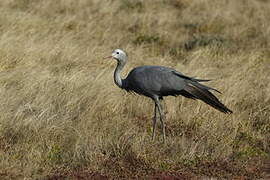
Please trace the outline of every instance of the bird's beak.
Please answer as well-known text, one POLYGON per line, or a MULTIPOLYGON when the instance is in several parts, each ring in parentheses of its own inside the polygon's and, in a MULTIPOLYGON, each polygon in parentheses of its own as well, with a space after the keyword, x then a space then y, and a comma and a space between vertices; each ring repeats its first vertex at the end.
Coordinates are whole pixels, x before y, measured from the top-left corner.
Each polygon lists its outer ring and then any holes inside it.
POLYGON ((113 56, 109 56, 107 57, 102 58, 104 59, 113 58, 111 57, 113 56))

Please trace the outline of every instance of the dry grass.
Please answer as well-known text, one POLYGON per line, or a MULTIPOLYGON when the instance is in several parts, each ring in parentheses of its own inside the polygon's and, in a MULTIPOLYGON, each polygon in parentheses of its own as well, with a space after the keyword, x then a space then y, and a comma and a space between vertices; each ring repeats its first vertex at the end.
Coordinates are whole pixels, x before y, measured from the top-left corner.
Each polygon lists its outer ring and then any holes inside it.
POLYGON ((80 177, 69 175, 76 171, 97 172, 108 177, 120 178, 153 177, 170 173, 188 178, 196 177, 251 178, 266 177, 270 148, 270 18, 270 2, 261 0, 231 0, 227 1, 213 0, 173 0, 169 1, 157 0, 155 2, 135 0, 100 1, 94 0, 45 0, 1 0, 0 5, 0 115, 0 179, 63 179, 67 174, 75 179, 80 177), (215 80, 208 84, 224 92, 218 97, 235 112, 231 115, 225 115, 200 102, 170 97, 165 100, 167 114, 166 129, 169 141, 164 146, 159 138, 155 142, 150 141, 153 104, 147 98, 131 95, 119 90, 113 83, 112 74, 116 62, 101 59, 119 46, 129 53, 129 62, 125 70, 126 74, 133 66, 150 64, 170 66, 188 75, 215 80))

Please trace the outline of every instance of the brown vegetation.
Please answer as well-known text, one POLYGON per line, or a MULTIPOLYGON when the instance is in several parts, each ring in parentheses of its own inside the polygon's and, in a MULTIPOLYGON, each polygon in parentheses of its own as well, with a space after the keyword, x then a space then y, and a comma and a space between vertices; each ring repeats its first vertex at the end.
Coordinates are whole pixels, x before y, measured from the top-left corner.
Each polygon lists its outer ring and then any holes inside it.
POLYGON ((156 179, 185 179, 207 177, 232 178, 265 178, 269 170, 270 136, 270 2, 263 0, 172 0, 168 1, 160 0, 151 1, 131 0, 56 0, 0 0, 0 7, 0 135, 0 179, 64 179, 68 177, 72 179, 140 178, 145 177, 156 179), (166 127, 167 135, 167 145, 162 144, 161 138, 151 142, 151 116, 154 107, 147 98, 135 96, 119 90, 114 84, 112 76, 115 62, 110 60, 102 60, 116 48, 121 48, 128 52, 129 60, 125 73, 133 67, 140 65, 162 65, 172 67, 190 76, 214 80, 207 84, 220 90, 224 94, 218 96, 234 113, 230 115, 225 115, 200 102, 190 100, 180 97, 176 98, 170 97, 165 100, 167 115, 166 127))

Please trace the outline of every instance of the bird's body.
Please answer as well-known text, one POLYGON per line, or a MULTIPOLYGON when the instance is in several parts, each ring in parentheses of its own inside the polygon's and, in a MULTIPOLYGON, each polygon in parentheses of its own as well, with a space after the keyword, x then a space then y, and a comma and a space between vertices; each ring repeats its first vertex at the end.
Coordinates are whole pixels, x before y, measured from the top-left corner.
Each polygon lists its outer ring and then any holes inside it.
POLYGON ((165 67, 159 66, 141 66, 133 69, 123 81, 123 89, 127 90, 128 91, 133 91, 139 94, 141 94, 151 98, 153 98, 153 96, 157 96, 161 99, 163 96, 174 95, 172 96, 179 95, 179 90, 183 89, 184 81, 184 79, 179 78, 175 78, 174 71, 173 69, 165 67))
POLYGON ((199 99, 212 106, 222 112, 227 113, 231 111, 222 104, 219 101, 209 90, 210 89, 218 91, 214 89, 206 86, 199 83, 201 81, 209 81, 207 80, 202 80, 193 78, 186 76, 179 72, 171 68, 160 66, 141 66, 133 69, 123 81, 123 85, 122 88, 128 91, 133 91, 139 94, 152 98, 158 97, 159 99, 163 99, 164 96, 176 96, 181 95, 188 98, 195 99, 199 99))
POLYGON ((161 124, 162 124, 164 142, 165 140, 165 127, 163 121, 165 117, 161 108, 160 103, 164 96, 176 96, 181 95, 188 98, 201 100, 216 109, 224 113, 231 113, 233 112, 220 102, 209 90, 213 90, 219 92, 215 89, 205 86, 199 82, 208 81, 210 80, 205 80, 197 79, 183 75, 183 74, 171 68, 160 66, 143 66, 137 67, 130 71, 128 75, 125 79, 121 79, 120 73, 126 63, 126 54, 120 49, 113 50, 112 57, 117 60, 118 63, 114 73, 114 81, 120 88, 124 89, 129 92, 133 91, 138 94, 146 96, 152 99, 155 104, 153 124, 153 132, 152 137, 153 139, 155 134, 156 118, 156 114, 157 110, 159 111, 161 124))

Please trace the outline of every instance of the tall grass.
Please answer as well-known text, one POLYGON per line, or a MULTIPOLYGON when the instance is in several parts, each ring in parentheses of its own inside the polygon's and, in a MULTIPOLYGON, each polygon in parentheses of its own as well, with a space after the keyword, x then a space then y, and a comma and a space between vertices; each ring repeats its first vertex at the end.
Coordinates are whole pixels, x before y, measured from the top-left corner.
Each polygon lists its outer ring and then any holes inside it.
POLYGON ((237 1, 199 0, 143 1, 119 0, 115 1, 65 0, 57 1, 1 0, 0 5, 0 115, 0 177, 11 179, 30 178, 28 179, 50 178, 55 174, 85 170, 99 173, 112 178, 144 177, 159 172, 184 173, 186 177, 249 177, 253 178, 266 177, 264 170, 269 160, 270 146, 270 31, 269 2, 259 0, 237 1), (115 65, 114 60, 103 60, 102 57, 110 55, 112 50, 119 47, 127 51, 129 57, 127 66, 124 70, 123 76, 133 67, 140 65, 162 65, 172 67, 188 75, 213 80, 208 84, 222 91, 223 95, 216 95, 235 112, 231 115, 225 115, 200 102, 181 98, 167 97, 163 105, 166 110, 166 129, 168 137, 166 145, 162 144, 159 133, 155 141, 151 141, 151 122, 153 106, 149 99, 133 95, 119 90, 113 83, 112 75, 115 65))

